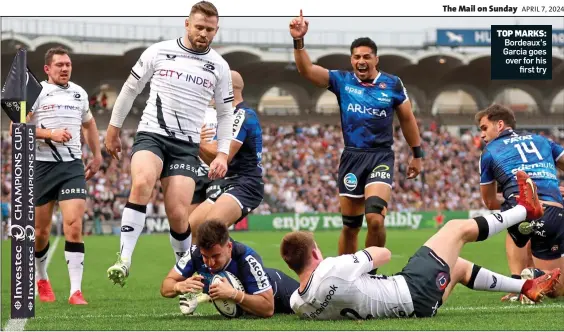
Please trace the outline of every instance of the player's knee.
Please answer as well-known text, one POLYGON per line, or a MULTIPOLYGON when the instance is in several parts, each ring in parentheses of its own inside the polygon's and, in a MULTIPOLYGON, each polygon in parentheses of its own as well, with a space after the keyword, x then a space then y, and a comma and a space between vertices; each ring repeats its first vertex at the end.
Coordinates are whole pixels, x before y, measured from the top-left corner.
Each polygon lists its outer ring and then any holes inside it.
POLYGON ((473 220, 463 219, 455 219, 448 221, 445 226, 440 230, 449 233, 452 237, 457 235, 464 239, 468 241, 472 241, 475 236, 476 231, 477 233, 477 228, 475 222, 470 222, 473 220))
POLYGON ((82 218, 78 217, 72 217, 74 218, 69 218, 64 220, 64 229, 65 237, 68 241, 73 242, 80 242, 82 238, 82 218))
POLYGON ((131 192, 131 196, 135 196, 140 198, 145 197, 150 198, 153 190, 154 185, 154 181, 151 180, 149 176, 140 174, 133 179, 132 183, 131 192))
POLYGON ((167 216, 170 224, 180 225, 184 223, 184 219, 186 219, 186 224, 188 224, 188 218, 186 218, 187 215, 185 207, 179 206, 172 209, 171 210, 173 211, 167 211, 167 216))
POLYGON ((35 229, 35 233, 36 243, 40 240, 44 239, 48 239, 50 235, 50 227, 44 227, 46 226, 41 227, 37 227, 36 225, 35 229))
POLYGON ((367 215, 367 220, 370 214, 373 214, 379 215, 382 217, 382 221, 385 215, 388 203, 387 202, 387 201, 378 196, 371 196, 366 199, 365 204, 365 212, 367 215))
POLYGON ((366 215, 367 225, 368 231, 373 232, 379 232, 384 230, 385 228, 384 218, 382 215, 376 214, 366 215))
POLYGON ((364 219, 364 215, 359 215, 355 216, 342 216, 343 227, 343 231, 346 233, 351 233, 349 234, 354 235, 358 234, 361 228, 364 219))

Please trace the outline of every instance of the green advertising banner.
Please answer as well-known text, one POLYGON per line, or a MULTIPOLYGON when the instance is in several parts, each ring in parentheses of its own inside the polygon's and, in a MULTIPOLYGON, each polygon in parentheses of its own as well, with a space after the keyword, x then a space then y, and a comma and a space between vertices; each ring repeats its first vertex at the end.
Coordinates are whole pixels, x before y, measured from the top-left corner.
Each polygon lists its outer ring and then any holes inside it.
MULTIPOLYGON (((252 214, 248 216, 248 230, 280 230, 287 231, 306 230, 310 231, 331 230, 338 230, 342 228, 342 219, 340 214, 330 213, 281 213, 283 214, 257 215, 252 214)), ((385 219, 385 228, 409 229, 434 228, 449 220, 456 219, 468 219, 469 211, 445 211, 441 212, 429 211, 423 212, 389 212, 385 219)), ((368 227, 365 219, 362 228, 368 227)))

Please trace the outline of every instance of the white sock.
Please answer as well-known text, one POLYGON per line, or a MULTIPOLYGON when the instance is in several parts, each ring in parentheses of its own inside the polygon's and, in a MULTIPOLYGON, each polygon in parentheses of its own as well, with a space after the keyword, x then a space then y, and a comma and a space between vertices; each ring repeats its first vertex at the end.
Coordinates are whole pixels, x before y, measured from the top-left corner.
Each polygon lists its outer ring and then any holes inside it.
POLYGON ((526 220, 527 212, 525 206, 517 205, 509 210, 484 216, 488 226, 488 238, 508 228, 521 222, 526 220))
POLYGON ((83 273, 84 265, 84 243, 75 243, 65 242, 65 257, 67 264, 69 273, 70 283, 70 295, 74 294, 76 291, 81 290, 81 285, 83 273))
POLYGON ((176 264, 181 259, 185 252, 189 250, 191 246, 192 242, 192 234, 191 234, 186 238, 182 240, 176 239, 175 236, 180 238, 184 238, 185 234, 177 234, 173 235, 172 232, 169 236, 170 240, 170 243, 176 260, 176 264))
POLYGON ((137 205, 128 202, 125 207, 122 214, 120 244, 120 251, 121 259, 125 261, 125 263, 129 265, 131 264, 132 256, 134 250, 138 239, 145 225, 145 216, 146 206, 137 205))
POLYGON ((47 261, 49 245, 49 241, 48 243, 45 249, 44 249, 40 252, 36 252, 35 255, 36 277, 37 280, 49 280, 47 272, 47 261))
POLYGON ((486 269, 474 264, 472 271, 472 276, 467 286, 467 287, 475 290, 490 291, 516 293, 520 293, 526 280, 516 279, 499 274, 486 269))

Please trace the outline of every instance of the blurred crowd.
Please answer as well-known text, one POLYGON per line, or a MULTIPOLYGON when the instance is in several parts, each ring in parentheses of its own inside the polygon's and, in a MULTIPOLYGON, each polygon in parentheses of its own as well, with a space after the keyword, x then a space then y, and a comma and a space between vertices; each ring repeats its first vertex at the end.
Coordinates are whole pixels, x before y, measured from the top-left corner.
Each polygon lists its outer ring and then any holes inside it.
MULTIPOLYGON (((338 125, 263 125, 263 159, 265 187, 264 202, 252 213, 265 214, 281 212, 339 212, 337 174, 340 156, 344 147, 341 130, 338 125)), ((479 192, 479 160, 483 143, 477 134, 469 131, 454 135, 444 128, 431 123, 430 127, 421 125, 422 147, 425 152, 424 171, 415 179, 406 179, 406 173, 411 153, 399 127, 395 127, 395 165, 392 201, 388 209, 396 211, 435 210, 459 210, 480 209, 484 207, 479 192)), ((87 219, 102 221, 120 218, 128 196, 131 180, 129 173, 130 163, 129 156, 135 132, 130 130, 122 133, 123 150, 120 161, 113 160, 103 148, 104 163, 99 172, 88 183, 87 219)), ((11 146, 8 132, 2 132, 2 203, 9 203, 11 158, 11 146)), ((153 193, 151 201, 147 208, 147 215, 165 217, 163 197, 159 182, 153 193)), ((564 134, 540 132, 564 145, 564 134)), ((83 159, 91 158, 90 149, 83 145, 83 159)), ((564 182, 564 172, 559 172, 560 179, 564 182)), ((99 140, 103 142, 103 131, 99 140)))

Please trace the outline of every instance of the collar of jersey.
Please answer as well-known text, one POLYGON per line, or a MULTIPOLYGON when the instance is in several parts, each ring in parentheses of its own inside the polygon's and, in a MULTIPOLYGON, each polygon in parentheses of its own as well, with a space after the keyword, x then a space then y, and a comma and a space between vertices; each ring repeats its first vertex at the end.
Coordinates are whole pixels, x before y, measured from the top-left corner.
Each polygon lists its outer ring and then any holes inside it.
MULTIPOLYGON (((379 71, 376 77, 373 81, 372 84, 376 84, 377 81, 381 75, 381 72, 379 71)), ((361 80, 357 77, 355 73, 353 73, 353 75, 359 83, 363 83, 362 80, 361 80)))
POLYGON ((316 270, 312 271, 312 272, 304 289, 303 292, 298 289, 298 293, 300 296, 304 296, 307 292, 309 289, 311 285, 312 280, 315 272, 315 271, 316 270))
POLYGON ((230 264, 232 260, 232 258, 230 258, 230 259, 220 271, 225 271, 226 269, 230 264))
POLYGON ((505 130, 501 132, 495 140, 498 140, 496 139, 501 138, 512 134, 515 132, 511 129, 505 129, 505 130))
POLYGON ((45 81, 47 84, 54 85, 62 89, 67 89, 71 86, 70 85, 68 82, 66 86, 61 85, 57 84, 49 83, 46 79, 45 81))
POLYGON ((204 55, 210 52, 210 48, 209 46, 204 52, 198 52, 190 49, 183 45, 183 37, 181 37, 177 39, 177 43, 180 48, 185 51, 192 54, 200 55, 204 55))

